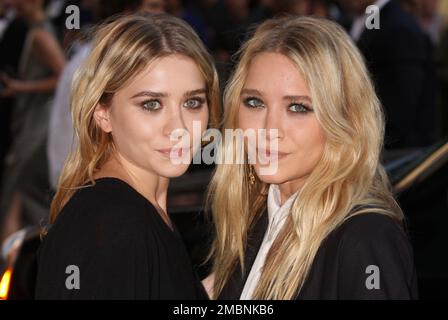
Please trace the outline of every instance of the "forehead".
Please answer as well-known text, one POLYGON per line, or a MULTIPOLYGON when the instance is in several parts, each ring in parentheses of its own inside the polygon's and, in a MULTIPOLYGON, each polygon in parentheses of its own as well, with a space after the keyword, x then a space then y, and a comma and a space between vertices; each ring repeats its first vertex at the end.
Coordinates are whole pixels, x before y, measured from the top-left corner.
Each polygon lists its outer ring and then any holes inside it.
POLYGON ((244 88, 256 89, 262 91, 281 94, 286 93, 290 94, 297 93, 307 93, 308 89, 305 80, 296 64, 291 59, 284 55, 279 53, 262 53, 255 56, 249 66, 244 88))
POLYGON ((126 87, 123 88, 124 91, 149 90, 158 91, 167 93, 179 91, 184 92, 190 90, 194 90, 202 88, 205 86, 205 80, 198 66, 194 60, 186 56, 175 54, 173 54, 168 56, 155 59, 133 78, 126 87))

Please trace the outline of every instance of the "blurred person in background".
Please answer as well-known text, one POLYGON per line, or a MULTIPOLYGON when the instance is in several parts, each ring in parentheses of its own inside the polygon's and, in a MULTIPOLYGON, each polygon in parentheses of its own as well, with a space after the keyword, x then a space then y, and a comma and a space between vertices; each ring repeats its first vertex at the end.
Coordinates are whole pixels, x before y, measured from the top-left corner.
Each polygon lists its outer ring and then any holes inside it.
POLYGON ((316 17, 327 18, 335 20, 338 20, 341 13, 338 3, 334 0, 282 0, 278 1, 272 0, 262 0, 257 2, 252 11, 250 21, 259 23, 266 19, 281 15, 288 14, 304 16, 305 15, 311 15, 316 17))
MULTIPOLYGON (((442 8, 440 0, 414 0, 416 4, 414 13, 424 31, 428 34, 435 50, 434 59, 436 66, 438 85, 440 96, 437 102, 437 118, 440 119, 437 127, 440 136, 447 136, 448 132, 448 76, 447 72, 448 66, 448 17, 443 15, 441 10, 442 8)), ((446 0, 442 2, 448 3, 446 0)))
POLYGON ((201 15, 200 8, 194 2, 183 0, 165 0, 165 6, 166 12, 180 18, 189 23, 193 28, 199 36, 205 45, 209 46, 209 40, 207 32, 207 28, 203 19, 201 15))
MULTIPOLYGON (((440 80, 441 92, 441 106, 442 110, 441 114, 442 120, 442 133, 444 137, 448 137, 448 26, 446 23, 442 28, 439 45, 437 57, 437 61, 439 62, 438 71, 438 75, 440 80)), ((440 8, 440 13, 443 17, 443 21, 448 22, 448 1, 442 1, 440 8)))
POLYGON ((411 148, 427 146, 435 141, 436 137, 435 93, 436 87, 433 60, 433 54, 429 38, 422 30, 415 18, 403 9, 397 0, 340 0, 342 6, 354 19, 350 30, 350 34, 362 52, 375 82, 378 93, 386 113, 386 130, 385 145, 386 149, 411 148), (367 17, 365 10, 370 5, 375 5, 379 8, 380 20, 380 29, 367 29, 365 25, 367 17))
POLYGON ((133 8, 134 12, 135 11, 150 13, 162 13, 166 12, 166 0, 142 0, 140 4, 139 4, 137 8, 133 8))
POLYGON ((432 42, 436 47, 440 42, 440 37, 443 30, 446 26, 446 22, 443 16, 439 13, 440 5, 440 0, 416 0, 416 13, 417 19, 423 29, 430 37, 432 42))
POLYGON ((93 7, 96 0, 48 0, 46 7, 46 13, 49 19, 54 26, 57 32, 58 39, 62 46, 67 58, 70 58, 75 50, 78 43, 78 38, 82 36, 82 30, 85 28, 76 28, 68 29, 66 26, 67 21, 73 23, 73 19, 69 16, 74 12, 70 10, 67 14, 65 9, 70 6, 76 6, 79 10, 79 25, 83 27, 87 25, 91 25, 93 22, 93 7))
POLYGON ((25 225, 36 225, 48 212, 50 201, 46 152, 46 143, 50 102, 60 74, 65 64, 64 54, 56 38, 54 28, 45 15, 43 0, 15 0, 14 4, 17 16, 21 18, 26 22, 28 29, 20 58, 19 67, 17 78, 13 78, 5 74, 0 75, 0 79, 5 85, 0 92, 0 96, 6 97, 15 96, 15 101, 12 118, 13 144, 9 153, 4 175, 2 193, 0 203, 0 213, 1 239, 25 225))
POLYGON ((436 69, 437 83, 437 105, 436 116, 438 121, 436 127, 437 135, 443 137, 448 135, 448 45, 448 13, 443 14, 443 3, 448 9, 448 1, 432 0, 401 0, 402 6, 417 19, 421 27, 431 40, 431 44, 434 50, 434 54, 433 58, 436 69))
MULTIPOLYGON (((15 12, 12 0, 0 0, 0 74, 2 73, 14 78, 18 72, 19 60, 27 30, 27 26, 23 19, 18 18, 15 12)), ((12 137, 11 132, 11 116, 14 103, 14 96, 0 97, 0 195, 2 188, 1 184, 4 168, 4 162, 10 146, 12 137)), ((0 79, 0 92, 5 85, 0 79)))

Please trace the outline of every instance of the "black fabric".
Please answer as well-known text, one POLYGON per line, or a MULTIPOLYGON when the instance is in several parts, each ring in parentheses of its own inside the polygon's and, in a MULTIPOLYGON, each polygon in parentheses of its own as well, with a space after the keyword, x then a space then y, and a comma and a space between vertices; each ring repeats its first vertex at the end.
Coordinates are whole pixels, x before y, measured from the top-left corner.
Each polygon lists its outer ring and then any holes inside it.
MULTIPOLYGON (((26 23, 18 19, 14 19, 6 28, 2 37, 0 37, 0 73, 5 73, 10 77, 15 78, 17 77, 19 61, 21 54, 27 31, 26 23)), ((9 150, 13 136, 11 132, 11 122, 13 107, 15 103, 14 97, 1 97, 0 100, 0 184, 5 177, 3 170, 5 158, 9 150)), ((0 210, 0 225, 4 225, 3 220, 3 210, 0 210)), ((0 81, 0 92, 5 85, 4 83, 0 81)), ((2 188, 6 186, 0 185, 0 193, 2 188)))
MULTIPOLYGON (((399 225, 389 217, 375 213, 367 213, 351 217, 329 235, 321 245, 314 260, 309 274, 302 289, 296 296, 297 300, 316 299, 417 299, 417 280, 414 266, 412 249, 406 235, 399 225), (372 272, 366 273, 366 268, 371 265, 377 266, 379 270, 379 289, 368 289, 366 282, 371 283, 368 279, 372 272)), ((245 257, 247 265, 243 276, 238 265, 220 295, 218 299, 239 299, 250 271, 262 242, 268 223, 268 218, 266 210, 254 226, 249 235, 245 257)))
POLYGON ((35 294, 37 299, 207 299, 207 295, 193 268, 179 233, 174 225, 174 231, 165 223, 151 203, 125 182, 114 178, 102 178, 96 180, 96 185, 83 188, 77 191, 60 213, 41 244, 38 254, 38 274, 35 294), (66 268, 70 265, 78 266, 80 273, 80 288, 68 290, 66 286, 66 279, 74 272, 66 273, 66 268))
POLYGON ((380 29, 364 30, 357 44, 365 59, 376 85, 377 92, 385 110, 386 116, 386 131, 385 144, 387 148, 419 147, 428 145, 434 142, 436 138, 434 129, 436 120, 435 111, 435 100, 436 92, 435 77, 433 61, 433 49, 428 36, 422 31, 414 17, 402 9, 398 1, 392 0, 380 10, 380 29))

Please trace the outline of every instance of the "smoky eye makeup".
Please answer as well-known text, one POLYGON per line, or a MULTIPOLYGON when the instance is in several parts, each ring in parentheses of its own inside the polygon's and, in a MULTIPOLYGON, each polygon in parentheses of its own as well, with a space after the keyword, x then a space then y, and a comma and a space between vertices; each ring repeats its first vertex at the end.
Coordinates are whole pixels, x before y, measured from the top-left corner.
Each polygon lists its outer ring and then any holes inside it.
POLYGON ((242 100, 243 103, 246 107, 256 109, 262 108, 264 107, 264 103, 260 98, 252 96, 246 96, 248 97, 243 97, 242 100))
POLYGON ((191 110, 197 110, 201 109, 204 105, 206 101, 206 99, 202 97, 198 96, 194 97, 191 97, 184 101, 183 106, 184 107, 191 110))
POLYGON ((147 99, 149 100, 145 100, 140 103, 141 108, 145 111, 153 112, 159 110, 162 106, 161 102, 157 99, 147 99))
POLYGON ((155 99, 151 99, 143 101, 140 104, 141 108, 146 111, 153 112, 159 110, 161 107, 162 109, 162 104, 159 100, 155 99))
POLYGON ((298 113, 303 114, 308 113, 313 111, 313 110, 310 104, 302 102, 293 102, 288 105, 288 111, 294 113, 298 113))
MULTIPOLYGON (((182 103, 182 107, 194 111, 202 109, 202 108, 206 102, 206 99, 202 97, 198 96, 196 97, 192 97, 187 99, 182 103)), ((148 99, 138 103, 139 106, 145 111, 154 112, 162 108, 162 102, 158 99, 148 99)))

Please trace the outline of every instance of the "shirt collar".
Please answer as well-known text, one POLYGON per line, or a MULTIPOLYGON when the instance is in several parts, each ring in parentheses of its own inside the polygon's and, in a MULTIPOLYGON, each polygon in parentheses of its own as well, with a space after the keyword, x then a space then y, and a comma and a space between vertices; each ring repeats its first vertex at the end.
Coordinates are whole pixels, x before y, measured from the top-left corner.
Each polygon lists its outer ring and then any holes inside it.
POLYGON ((269 224, 277 224, 278 221, 283 220, 287 216, 289 212, 293 202, 298 194, 298 191, 292 195, 287 199, 283 205, 281 205, 281 197, 279 187, 275 184, 271 184, 269 187, 267 203, 268 214, 269 220, 269 224))

